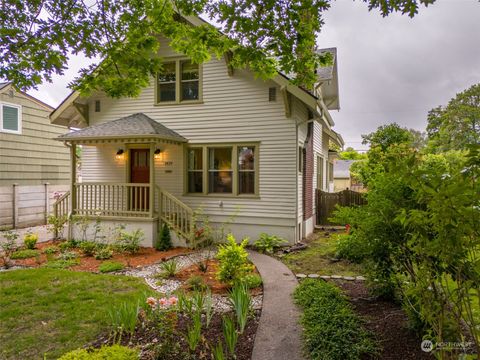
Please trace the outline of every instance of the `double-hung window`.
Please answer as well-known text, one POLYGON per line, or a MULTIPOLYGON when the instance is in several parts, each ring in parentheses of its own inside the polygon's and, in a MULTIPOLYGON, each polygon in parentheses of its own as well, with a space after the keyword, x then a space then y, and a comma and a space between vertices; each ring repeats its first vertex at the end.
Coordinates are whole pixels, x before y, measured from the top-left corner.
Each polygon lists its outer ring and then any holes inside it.
POLYGON ((258 145, 246 144, 224 144, 220 145, 195 145, 187 149, 186 192, 190 194, 246 196, 254 196, 258 194, 258 145))
POLYGON ((157 74, 156 89, 156 104, 166 104, 189 103, 201 101, 201 66, 186 59, 180 59, 164 63, 162 71, 157 74))
POLYGON ((1 132, 17 134, 21 134, 22 128, 22 109, 20 105, 17 105, 5 103, 0 103, 0 130, 1 132))

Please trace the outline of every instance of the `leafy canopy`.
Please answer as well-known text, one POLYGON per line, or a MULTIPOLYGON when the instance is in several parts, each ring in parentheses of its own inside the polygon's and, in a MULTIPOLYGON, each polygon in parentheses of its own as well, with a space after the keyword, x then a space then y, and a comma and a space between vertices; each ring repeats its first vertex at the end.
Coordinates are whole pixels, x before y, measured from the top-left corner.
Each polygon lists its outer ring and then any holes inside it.
MULTIPOLYGON (((212 54, 219 57, 230 50, 232 67, 250 67, 259 78, 272 78, 279 70, 292 76, 294 83, 310 88, 316 80, 315 69, 331 62, 331 55, 317 53, 316 48, 316 37, 323 24, 322 14, 330 7, 331 0, 235 0, 85 0, 4 0, 1 5, 0 18, 0 77, 11 81, 18 87, 26 90, 42 83, 52 81, 52 74, 63 74, 72 55, 80 54, 92 59, 101 61, 82 69, 70 86, 86 95, 95 90, 102 90, 111 97, 138 96, 142 88, 148 85, 150 77, 162 69, 161 59, 157 56, 160 46, 158 34, 162 34, 170 39, 173 49, 186 55, 198 63, 209 61, 212 54), (208 23, 193 27, 188 21, 188 16, 202 15, 219 24, 219 31, 208 23)), ((363 0, 371 10, 378 9, 384 17, 396 11, 412 16, 416 14, 420 5, 430 5, 436 0, 363 0)))
POLYGON ((428 115, 428 121, 427 130, 429 141, 429 149, 434 152, 439 152, 451 150, 466 150, 470 144, 476 144, 480 143, 480 84, 477 84, 458 94, 444 107, 440 106, 431 110, 428 115))
POLYGON ((366 159, 366 154, 359 153, 359 152, 355 150, 351 147, 347 147, 344 151, 340 152, 339 155, 340 159, 345 160, 355 160, 366 159))

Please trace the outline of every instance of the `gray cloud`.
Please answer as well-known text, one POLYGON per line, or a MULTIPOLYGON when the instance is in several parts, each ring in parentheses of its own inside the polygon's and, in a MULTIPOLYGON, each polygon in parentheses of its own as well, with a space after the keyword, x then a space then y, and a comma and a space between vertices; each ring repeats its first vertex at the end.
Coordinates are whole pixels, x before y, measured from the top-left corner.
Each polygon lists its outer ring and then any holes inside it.
MULTIPOLYGON (((338 47, 341 111, 332 113, 336 123, 336 130, 341 133, 349 146, 361 148, 360 135, 373 131, 380 125, 391 121, 420 130, 425 129, 427 112, 432 108, 445 103, 457 93, 480 81, 480 3, 476 0, 438 0, 433 6, 421 9, 419 14, 413 19, 397 14, 384 18, 376 11, 369 12, 363 1, 337 0, 332 3, 332 7, 325 15, 325 25, 318 41, 320 47, 338 47)), ((66 87, 76 74, 79 68, 88 64, 88 59, 75 57, 71 60, 69 69, 64 76, 55 77, 52 84, 44 84, 31 94, 56 107, 70 91, 66 87)))
POLYGON ((361 1, 337 0, 325 16, 325 25, 318 42, 320 47, 338 47, 341 111, 333 113, 337 130, 343 135, 348 145, 362 149, 360 135, 373 131, 380 125, 389 122, 396 122, 404 126, 421 130, 425 129, 427 112, 435 106, 447 103, 455 94, 480 81, 480 4, 475 0, 440 0, 432 6, 421 9, 418 15, 413 19, 397 14, 383 18, 375 11, 369 13, 365 4, 361 1))

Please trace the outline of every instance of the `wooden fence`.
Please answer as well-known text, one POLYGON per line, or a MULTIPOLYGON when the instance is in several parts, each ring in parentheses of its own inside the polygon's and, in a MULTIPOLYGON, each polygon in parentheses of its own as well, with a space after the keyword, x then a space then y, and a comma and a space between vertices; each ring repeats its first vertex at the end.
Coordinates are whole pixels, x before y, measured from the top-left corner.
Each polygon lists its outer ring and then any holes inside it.
POLYGON ((52 208, 55 198, 58 194, 62 194, 69 190, 68 185, 53 185, 46 184, 42 185, 22 185, 0 186, 0 228, 20 228, 46 224, 47 216, 52 213, 52 208))
POLYGON ((317 190, 316 193, 317 223, 319 225, 336 225, 327 220, 331 217, 332 213, 335 209, 336 205, 345 206, 362 205, 366 203, 366 198, 365 200, 364 194, 357 192, 349 190, 345 190, 335 193, 330 193, 317 190))

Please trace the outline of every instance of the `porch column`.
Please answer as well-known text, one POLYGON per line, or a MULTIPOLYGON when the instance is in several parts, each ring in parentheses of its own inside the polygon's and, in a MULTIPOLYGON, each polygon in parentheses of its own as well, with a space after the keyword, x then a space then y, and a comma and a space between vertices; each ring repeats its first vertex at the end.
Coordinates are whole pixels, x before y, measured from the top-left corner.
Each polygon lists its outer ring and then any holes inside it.
POLYGON ((70 192, 71 202, 71 207, 70 211, 73 216, 75 210, 77 206, 76 185, 75 187, 76 181, 76 170, 77 166, 76 149, 76 144, 72 143, 70 148, 71 166, 70 192))
POLYGON ((155 200, 155 196, 154 198, 156 188, 155 183, 155 162, 154 155, 156 144, 151 142, 150 147, 150 180, 149 201, 149 206, 150 218, 153 218, 154 216, 155 200))
MULTIPOLYGON (((76 146, 73 142, 70 147, 70 159, 71 169, 70 174, 71 172, 70 185, 70 214, 74 215, 74 209, 76 209, 76 199, 77 201, 76 192, 76 185, 75 187, 76 179, 76 146)), ((67 239, 70 240, 73 238, 73 230, 72 221, 68 221, 67 230, 67 239)))

